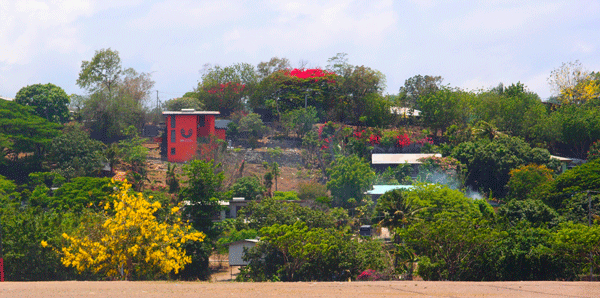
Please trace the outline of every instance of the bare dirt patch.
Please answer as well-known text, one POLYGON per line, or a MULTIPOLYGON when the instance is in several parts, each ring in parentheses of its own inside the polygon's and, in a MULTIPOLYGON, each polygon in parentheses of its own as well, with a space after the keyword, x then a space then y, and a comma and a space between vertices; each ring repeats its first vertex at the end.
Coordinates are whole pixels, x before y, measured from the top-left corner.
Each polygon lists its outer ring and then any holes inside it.
POLYGON ((281 298, 316 297, 480 297, 508 297, 512 298, 533 297, 600 297, 600 283, 592 282, 440 282, 410 281, 378 282, 327 282, 263 283, 207 282, 82 282, 70 281, 68 282, 8 282, 0 283, 0 297, 145 297, 178 297, 277 297, 281 298))

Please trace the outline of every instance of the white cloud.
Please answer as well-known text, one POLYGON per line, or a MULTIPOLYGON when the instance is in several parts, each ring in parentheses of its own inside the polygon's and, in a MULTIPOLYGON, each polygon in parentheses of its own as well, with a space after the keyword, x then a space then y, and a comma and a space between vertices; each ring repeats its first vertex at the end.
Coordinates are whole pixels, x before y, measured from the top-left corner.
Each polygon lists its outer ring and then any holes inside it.
POLYGON ((381 1, 374 5, 366 5, 358 1, 338 0, 340 1, 316 2, 289 2, 271 1, 271 8, 278 17, 250 27, 238 28, 241 38, 237 40, 226 43, 226 49, 231 52, 241 48, 255 53, 274 48, 283 53, 295 53, 299 51, 313 51, 326 48, 333 47, 337 44, 345 44, 361 47, 376 47, 385 40, 386 34, 395 29, 396 16, 393 12, 392 1, 381 1))
POLYGON ((450 40, 463 39, 476 40, 480 42, 530 34, 539 30, 547 29, 546 24, 557 21, 551 17, 556 13, 565 5, 559 3, 539 2, 527 2, 515 1, 511 2, 499 1, 491 2, 479 2, 479 6, 472 6, 464 5, 465 11, 457 10, 452 14, 452 18, 443 21, 439 23, 439 28, 450 40))
POLYGON ((11 64, 26 64, 30 62, 33 56, 38 55, 48 50, 58 50, 64 52, 72 50, 80 44, 77 34, 77 27, 74 23, 78 18, 92 13, 90 1, 62 1, 44 2, 27 0, 25 1, 18 1, 13 4, 2 2, 0 16, 2 28, 0 32, 0 53, 0 62, 11 64))
POLYGON ((243 5, 235 1, 202 1, 180 0, 170 0, 161 2, 152 5, 149 10, 144 16, 131 21, 130 25, 136 29, 148 30, 160 28, 180 28, 188 30, 193 28, 197 29, 211 27, 215 29, 224 22, 230 21, 243 15, 243 5))

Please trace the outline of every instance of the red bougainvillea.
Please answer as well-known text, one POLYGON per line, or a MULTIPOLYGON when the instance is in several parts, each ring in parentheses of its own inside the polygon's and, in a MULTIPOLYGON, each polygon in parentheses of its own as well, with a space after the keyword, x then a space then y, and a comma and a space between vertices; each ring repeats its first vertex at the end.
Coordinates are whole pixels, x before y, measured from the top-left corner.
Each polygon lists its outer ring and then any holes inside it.
POLYGON ((396 146, 402 148, 410 145, 411 143, 410 139, 407 134, 402 134, 404 135, 398 135, 397 138, 396 146))
POLYGON ((360 131, 356 131, 354 132, 354 136, 357 140, 361 138, 363 133, 366 131, 364 130, 360 131))
MULTIPOLYGON (((315 79, 315 83, 316 82, 318 78, 328 77, 335 76, 335 73, 330 72, 326 71, 316 68, 317 69, 298 69, 288 70, 285 72, 287 76, 291 77, 295 77, 301 79, 315 79)), ((334 83, 336 81, 331 79, 327 81, 330 83, 334 83)))
POLYGON ((317 68, 318 69, 294 69, 290 71, 289 71, 288 75, 303 79, 322 77, 324 77, 332 73, 327 72, 317 68))
POLYGON ((369 142, 371 146, 372 146, 380 144, 381 136, 377 135, 371 134, 369 138, 369 142))

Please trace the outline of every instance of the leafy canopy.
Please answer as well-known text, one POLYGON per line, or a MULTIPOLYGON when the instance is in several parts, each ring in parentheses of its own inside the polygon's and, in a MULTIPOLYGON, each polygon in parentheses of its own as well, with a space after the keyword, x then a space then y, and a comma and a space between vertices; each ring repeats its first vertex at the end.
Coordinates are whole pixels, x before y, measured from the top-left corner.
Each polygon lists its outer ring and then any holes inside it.
MULTIPOLYGON (((154 272, 168 273, 172 271, 177 273, 187 264, 191 262, 191 258, 185 254, 182 245, 188 241, 201 241, 205 238, 205 234, 201 232, 194 232, 190 226, 181 223, 180 218, 176 217, 171 221, 159 222, 154 214, 162 207, 158 202, 150 203, 139 193, 133 193, 129 191, 130 186, 125 182, 110 204, 106 204, 105 209, 111 211, 102 225, 92 234, 81 231, 79 235, 62 234, 68 244, 62 248, 62 261, 64 265, 73 267, 82 272, 87 269, 100 273, 113 278, 129 279, 135 275, 150 274, 154 272)), ((170 211, 173 215, 179 208, 175 207, 170 211)))

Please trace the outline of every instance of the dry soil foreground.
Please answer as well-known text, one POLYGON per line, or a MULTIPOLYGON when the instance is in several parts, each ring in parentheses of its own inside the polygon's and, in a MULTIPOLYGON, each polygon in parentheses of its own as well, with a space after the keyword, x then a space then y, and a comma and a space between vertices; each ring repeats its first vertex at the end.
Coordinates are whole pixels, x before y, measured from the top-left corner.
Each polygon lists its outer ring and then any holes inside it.
POLYGON ((222 282, 218 283, 194 282, 73 282, 0 282, 0 297, 154 297, 283 297, 359 297, 363 298, 370 297, 509 297, 513 298, 526 297, 600 297, 600 283, 596 282, 435 282, 416 281, 374 282, 324 282, 284 283, 244 283, 222 282))

